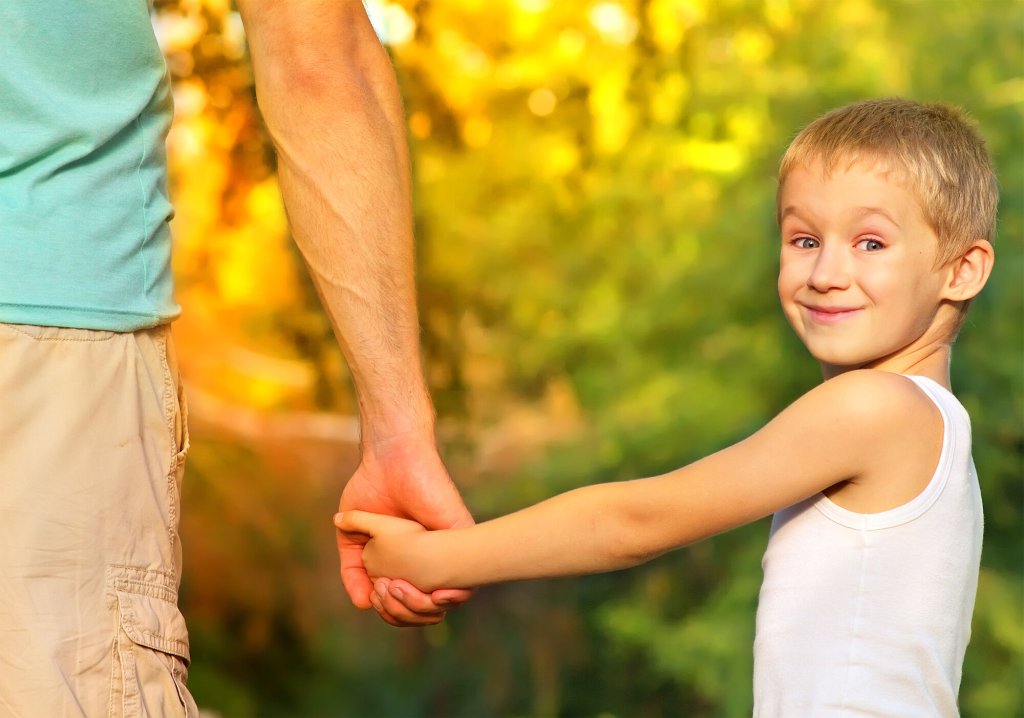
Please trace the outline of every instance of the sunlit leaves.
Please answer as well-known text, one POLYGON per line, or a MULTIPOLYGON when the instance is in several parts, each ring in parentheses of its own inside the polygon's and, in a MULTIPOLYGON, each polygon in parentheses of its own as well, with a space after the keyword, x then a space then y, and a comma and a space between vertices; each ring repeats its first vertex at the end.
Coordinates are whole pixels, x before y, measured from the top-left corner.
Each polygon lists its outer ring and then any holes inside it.
MULTIPOLYGON (((774 166, 796 129, 831 107, 867 96, 897 94, 962 103, 978 118, 996 156, 1003 193, 996 277, 976 304, 955 352, 954 384, 975 420, 975 452, 987 505, 985 564, 961 703, 965 715, 1010 715, 1020 710, 1020 579, 1021 345, 1021 234, 1024 230, 1024 107, 1019 4, 880 0, 443 0, 377 0, 369 4, 395 62, 406 105, 414 168, 421 313, 426 364, 450 467, 478 512, 499 513, 581 483, 655 474, 747 434, 815 381, 815 368, 783 324, 775 300, 774 166)), ((259 548, 283 563, 288 537, 324 562, 324 585, 336 586, 330 557, 299 538, 315 492, 294 476, 315 476, 333 489, 341 480, 338 458, 320 459, 314 446, 281 433, 340 437, 332 415, 276 412, 327 409, 352 413, 338 350, 288 239, 268 147, 259 130, 237 16, 225 2, 160 1, 155 22, 175 83, 177 118, 170 137, 178 288, 186 313, 177 326, 197 397, 197 421, 278 437, 254 457, 238 448, 205 446, 194 461, 209 514, 196 520, 208 532, 237 489, 250 497, 229 514, 251 534, 271 536, 259 548), (269 502, 289 517, 251 508, 269 502), (288 482, 291 505, 282 500, 278 482, 288 482)), ((750 637, 764 527, 753 527, 628 574, 563 584, 496 589, 455 619, 444 638, 380 638, 350 645, 323 614, 321 643, 288 622, 286 589, 235 597, 229 587, 203 596, 274 615, 294 649, 331 678, 285 677, 316 713, 481 715, 634 713, 749 714, 750 637), (574 656, 572 680, 551 668, 555 647, 574 656), (486 671, 467 669, 466 655, 488 656, 486 671), (554 646, 555 632, 581 644, 554 646)), ((221 539, 255 574, 267 570, 263 554, 247 554, 237 537, 221 539)), ((242 690, 266 697, 276 690, 250 678, 242 690)), ((252 634, 264 636, 272 622, 260 615, 252 634)), ((206 566, 227 565, 216 549, 206 566)))

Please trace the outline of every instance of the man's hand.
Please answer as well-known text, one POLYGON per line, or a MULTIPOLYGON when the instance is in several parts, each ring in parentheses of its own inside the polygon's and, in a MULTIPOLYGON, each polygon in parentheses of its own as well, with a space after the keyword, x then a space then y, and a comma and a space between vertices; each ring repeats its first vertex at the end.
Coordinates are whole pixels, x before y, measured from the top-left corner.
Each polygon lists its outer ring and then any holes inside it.
MULTIPOLYGON (((362 461, 343 491, 339 505, 341 512, 354 509, 412 519, 428 529, 441 529, 468 526, 474 523, 437 453, 432 430, 417 434, 408 434, 364 445, 362 461)), ((387 623, 397 626, 429 625, 443 621, 445 611, 469 599, 471 591, 444 589, 425 595, 407 581, 378 578, 372 584, 362 561, 363 544, 339 530, 337 536, 342 581, 354 605, 363 609, 373 607, 387 623)))

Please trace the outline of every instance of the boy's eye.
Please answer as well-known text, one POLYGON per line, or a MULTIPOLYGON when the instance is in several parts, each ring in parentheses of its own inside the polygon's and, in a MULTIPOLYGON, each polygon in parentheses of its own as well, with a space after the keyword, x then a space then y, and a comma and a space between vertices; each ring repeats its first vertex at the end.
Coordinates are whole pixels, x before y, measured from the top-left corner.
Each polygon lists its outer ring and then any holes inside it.
POLYGON ((869 238, 860 240, 857 244, 857 248, 867 251, 873 252, 878 251, 884 248, 884 244, 880 241, 876 239, 871 239, 869 238))
POLYGON ((792 241, 794 246, 801 249, 813 249, 819 247, 820 245, 819 241, 813 237, 801 236, 802 237, 797 237, 792 241))

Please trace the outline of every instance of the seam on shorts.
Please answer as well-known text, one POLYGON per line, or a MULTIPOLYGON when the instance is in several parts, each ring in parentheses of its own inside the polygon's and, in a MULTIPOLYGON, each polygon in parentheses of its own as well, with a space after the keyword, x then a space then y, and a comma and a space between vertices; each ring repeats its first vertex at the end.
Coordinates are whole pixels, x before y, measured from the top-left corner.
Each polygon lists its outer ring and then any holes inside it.
POLYGON ((94 343, 108 341, 116 337, 120 333, 109 330, 98 330, 64 327, 41 327, 41 325, 20 325, 8 323, 0 323, 0 328, 7 329, 15 333, 37 342, 46 342, 50 343, 57 342, 94 343), (76 329, 82 332, 92 332, 106 335, 93 338, 62 336, 46 337, 39 337, 31 333, 19 328, 19 326, 38 326, 45 329, 76 329))
POLYGON ((115 591, 121 591, 143 596, 160 599, 170 603, 177 604, 177 591, 151 583, 139 580, 135 580, 114 578, 111 584, 115 591))
POLYGON ((175 417, 177 394, 168 358, 168 343, 170 339, 169 331, 166 329, 158 334, 158 348, 164 379, 163 413, 170 447, 165 478, 168 503, 168 513, 167 536, 171 556, 175 556, 178 518, 178 505, 176 473, 177 467, 178 443, 175 434, 175 417))
POLYGON ((168 591, 176 602, 177 588, 177 578, 173 570, 167 570, 154 568, 142 567, 137 565, 120 563, 108 563, 106 573, 110 584, 121 582, 128 584, 136 584, 158 588, 168 591))
MULTIPOLYGON (((114 637, 111 642, 110 664, 111 668, 111 680, 109 686, 107 702, 108 707, 107 714, 107 718, 115 718, 116 714, 115 711, 116 683, 114 671, 114 667, 118 662, 118 637, 117 629, 115 629, 114 637)), ((123 665, 121 666, 122 676, 122 685, 123 683, 123 665)), ((123 704, 122 702, 122 714, 124 713, 123 704)))

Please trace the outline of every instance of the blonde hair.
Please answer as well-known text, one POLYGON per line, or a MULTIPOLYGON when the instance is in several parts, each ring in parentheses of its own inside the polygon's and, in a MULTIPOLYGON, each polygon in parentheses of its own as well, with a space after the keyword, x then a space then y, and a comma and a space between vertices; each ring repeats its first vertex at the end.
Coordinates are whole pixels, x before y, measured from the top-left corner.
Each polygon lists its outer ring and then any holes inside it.
POLYGON ((938 266, 942 265, 964 254, 975 240, 994 240, 998 193, 996 177, 983 139, 972 122, 962 110, 947 105, 923 103, 900 98, 884 98, 858 102, 830 111, 804 128, 790 144, 780 163, 778 183, 780 193, 787 176, 797 166, 820 162, 826 174, 832 172, 840 162, 876 162, 895 172, 917 197, 926 220, 938 237, 938 266))

